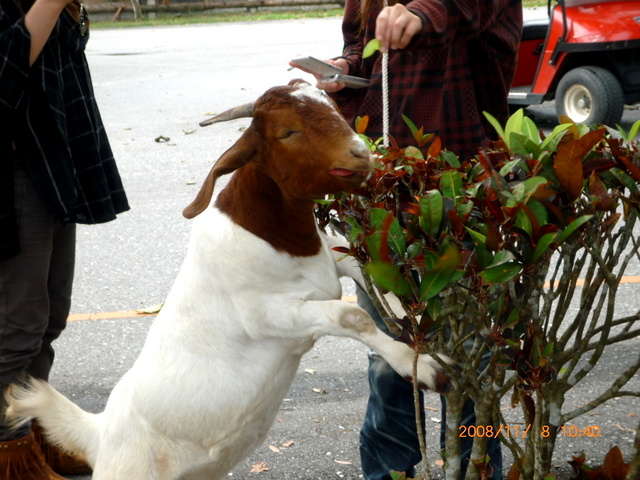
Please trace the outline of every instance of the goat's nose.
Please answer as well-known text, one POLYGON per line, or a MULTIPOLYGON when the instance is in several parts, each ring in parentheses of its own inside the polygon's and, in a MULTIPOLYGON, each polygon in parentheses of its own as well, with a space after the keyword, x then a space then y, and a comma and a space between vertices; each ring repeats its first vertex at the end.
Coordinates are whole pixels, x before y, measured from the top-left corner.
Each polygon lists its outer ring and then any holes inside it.
POLYGON ((371 153, 364 143, 360 143, 355 145, 351 148, 350 153, 355 157, 359 159, 365 160, 369 160, 371 156, 371 153))

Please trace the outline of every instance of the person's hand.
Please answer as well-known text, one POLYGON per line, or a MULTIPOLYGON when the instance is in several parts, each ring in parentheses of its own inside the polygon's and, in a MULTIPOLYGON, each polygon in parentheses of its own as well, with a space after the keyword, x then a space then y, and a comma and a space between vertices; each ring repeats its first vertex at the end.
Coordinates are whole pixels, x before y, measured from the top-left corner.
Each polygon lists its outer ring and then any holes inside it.
POLYGON ((403 4, 396 4, 392 6, 383 8, 376 20, 376 38, 380 41, 381 45, 380 51, 383 53, 387 52, 391 49, 402 49, 406 47, 415 35, 421 31, 422 27, 422 20, 417 16, 411 12, 403 4))
MULTIPOLYGON (((307 69, 296 63, 295 59, 289 62, 290 66, 312 74, 316 77, 317 82, 316 87, 329 93, 333 93, 341 90, 345 88, 345 84, 338 82, 322 82, 322 76, 315 73, 307 69)), ((337 66, 341 68, 343 73, 348 73, 348 65, 345 59, 340 58, 333 60, 331 59, 323 61, 337 66)))

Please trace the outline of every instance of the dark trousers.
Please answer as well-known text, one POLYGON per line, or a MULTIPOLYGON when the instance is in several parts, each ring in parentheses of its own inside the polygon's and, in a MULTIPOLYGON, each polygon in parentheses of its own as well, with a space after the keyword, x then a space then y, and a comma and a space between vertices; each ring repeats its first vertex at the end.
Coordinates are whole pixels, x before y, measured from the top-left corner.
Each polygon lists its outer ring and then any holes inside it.
MULTIPOLYGON (((365 418, 360 434, 360 451, 362 472, 365 480, 392 480, 389 471, 406 472, 408 477, 413 477, 415 473, 414 467, 422 458, 416 428, 413 391, 412 385, 395 372, 383 358, 370 352, 368 374, 370 393, 365 418)), ((502 456, 500 440, 490 438, 487 452, 490 457, 494 480, 502 480, 502 456)), ((379 328, 388 333, 388 329, 375 310, 368 296, 358 287, 358 304, 369 313, 376 322, 379 328)), ((461 475, 464 479, 472 447, 473 438, 468 437, 461 440, 461 475)), ((474 402, 469 399, 463 406, 461 425, 470 426, 475 425, 474 402)), ((442 410, 441 433, 441 448, 444 448, 444 438, 446 426, 446 399, 441 395, 442 410)), ((423 397, 421 393, 420 402, 423 406, 423 397)))
MULTIPOLYGON (((15 174, 15 205, 19 228, 20 254, 0 262, 0 391, 4 391, 7 386, 24 378, 25 374, 47 381, 54 357, 52 343, 65 328, 70 309, 75 259, 75 224, 63 225, 51 215, 39 197, 24 168, 16 163, 15 174)), ((29 426, 15 432, 8 431, 0 418, 0 441, 20 438, 29 433, 29 426)))

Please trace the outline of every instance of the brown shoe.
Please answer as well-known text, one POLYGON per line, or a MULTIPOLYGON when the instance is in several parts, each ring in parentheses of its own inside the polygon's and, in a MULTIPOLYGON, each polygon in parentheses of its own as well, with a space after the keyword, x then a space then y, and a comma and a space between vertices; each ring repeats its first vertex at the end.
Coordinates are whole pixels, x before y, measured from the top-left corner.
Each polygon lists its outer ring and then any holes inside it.
POLYGON ((8 480, 65 480, 64 478, 56 474, 49 466, 46 462, 40 448, 36 442, 32 432, 29 436, 11 441, 0 442, 0 478, 8 480))
POLYGON ((48 442, 44 434, 42 427, 34 420, 32 422, 32 430, 35 440, 38 444, 42 452, 47 463, 56 473, 64 475, 80 475, 93 473, 91 467, 87 464, 86 459, 80 454, 72 455, 48 442))

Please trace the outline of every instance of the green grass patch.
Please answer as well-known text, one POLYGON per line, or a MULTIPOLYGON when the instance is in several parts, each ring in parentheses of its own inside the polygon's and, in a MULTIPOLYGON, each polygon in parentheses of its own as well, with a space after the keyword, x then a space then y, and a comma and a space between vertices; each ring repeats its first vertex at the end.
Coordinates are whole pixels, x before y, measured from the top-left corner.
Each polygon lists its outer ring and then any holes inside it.
MULTIPOLYGON (((183 12, 159 12, 154 19, 144 19, 140 21, 129 20, 107 21, 91 21, 91 28, 116 28, 150 26, 164 26, 235 22, 254 21, 286 20, 291 19, 341 17, 344 10, 340 8, 324 9, 277 9, 273 8, 259 11, 240 11, 218 10, 191 12, 187 10, 183 12)), ((528 8, 546 6, 546 0, 523 0, 523 6, 528 8)))
POLYGON ((107 21, 91 21, 91 28, 121 28, 130 27, 187 25, 209 23, 221 23, 255 21, 286 20, 291 19, 341 17, 343 13, 342 9, 334 8, 335 9, 291 10, 273 10, 243 12, 233 11, 224 11, 212 10, 206 13, 200 12, 166 12, 158 13, 154 19, 143 19, 139 21, 129 20, 107 21))

